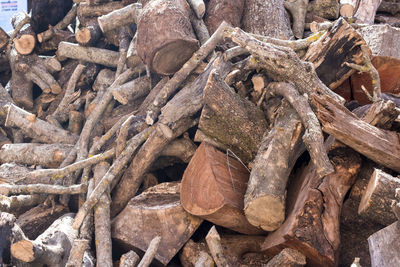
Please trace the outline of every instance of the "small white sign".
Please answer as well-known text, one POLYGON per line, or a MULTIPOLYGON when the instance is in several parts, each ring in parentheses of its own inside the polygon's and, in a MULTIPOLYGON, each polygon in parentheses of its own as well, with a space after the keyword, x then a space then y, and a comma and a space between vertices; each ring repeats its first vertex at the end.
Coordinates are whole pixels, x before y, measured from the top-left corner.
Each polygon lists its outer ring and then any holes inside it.
POLYGON ((14 13, 22 11, 27 11, 27 0, 0 0, 0 27, 2 27, 4 31, 9 32, 13 30, 13 28, 11 24, 11 19, 14 14, 14 13))

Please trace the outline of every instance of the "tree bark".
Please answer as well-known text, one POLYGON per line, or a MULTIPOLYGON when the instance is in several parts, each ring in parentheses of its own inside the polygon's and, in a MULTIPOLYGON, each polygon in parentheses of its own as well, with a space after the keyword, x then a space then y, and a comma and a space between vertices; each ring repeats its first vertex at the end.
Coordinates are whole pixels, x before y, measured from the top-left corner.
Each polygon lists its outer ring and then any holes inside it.
POLYGON ((212 0, 208 1, 206 9, 206 15, 204 21, 209 31, 209 34, 213 34, 222 22, 225 21, 229 24, 234 27, 240 27, 245 1, 243 0, 212 0))
POLYGON ((261 1, 263 0, 247 0, 244 9, 243 20, 242 18, 243 29, 247 32, 253 33, 285 40, 290 39, 293 35, 290 26, 290 22, 288 16, 284 7, 284 0, 261 1))
POLYGON ((369 237, 368 241, 370 249, 371 259, 371 267, 381 267, 398 266, 400 263, 400 257, 398 253, 400 249, 398 241, 400 237, 400 230, 399 223, 398 221, 377 232, 369 237))
POLYGON ((115 99, 122 104, 125 105, 129 103, 134 101, 134 100, 147 95, 150 91, 151 90, 150 85, 150 81, 149 77, 145 76, 146 77, 140 77, 136 79, 122 85, 114 88, 112 93, 114 98, 115 99))
POLYGON ((13 41, 16 50, 19 54, 23 55, 27 55, 31 53, 34 49, 36 45, 36 35, 31 25, 31 21, 29 16, 22 12, 17 12, 12 18, 11 22, 14 29, 16 29, 23 25, 17 32, 13 39, 13 41))
POLYGON ((294 249, 289 248, 285 248, 277 255, 273 258, 267 263, 266 267, 275 267, 279 266, 296 267, 304 266, 306 263, 306 259, 304 255, 298 251, 294 249))
POLYGON ((381 4, 382 0, 360 0, 358 7, 354 15, 355 19, 356 17, 356 22, 360 24, 374 24, 375 15, 377 11, 380 4, 381 4))

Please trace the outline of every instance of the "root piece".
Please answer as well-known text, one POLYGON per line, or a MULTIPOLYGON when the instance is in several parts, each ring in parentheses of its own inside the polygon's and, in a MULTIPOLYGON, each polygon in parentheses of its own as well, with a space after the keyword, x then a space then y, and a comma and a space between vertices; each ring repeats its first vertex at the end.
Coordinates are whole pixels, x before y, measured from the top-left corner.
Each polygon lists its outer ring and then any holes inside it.
POLYGON ((247 0, 244 8, 244 12, 242 20, 243 25, 243 29, 247 32, 251 33, 258 34, 284 40, 290 39, 293 35, 292 31, 291 31, 289 18, 284 7, 284 0, 271 0, 267 1, 259 0, 247 0))
POLYGON ((130 24, 134 23, 138 23, 138 20, 142 10, 142 5, 139 3, 136 3, 129 5, 111 12, 106 15, 103 15, 98 18, 98 22, 100 27, 103 32, 108 32, 119 27, 130 24))
POLYGON ((292 28, 294 36, 299 39, 303 38, 303 34, 304 30, 306 13, 309 0, 289 0, 284 2, 284 5, 287 10, 291 13, 293 20, 293 28, 292 28))
POLYGON ((229 266, 227 260, 224 255, 224 251, 222 246, 221 243, 221 239, 215 227, 216 226, 213 226, 208 233, 206 237, 206 240, 208 247, 215 262, 218 267, 227 267, 229 266))
POLYGON ((12 256, 24 262, 30 263, 30 262, 43 264, 60 267, 65 265, 73 242, 77 235, 77 230, 72 229, 71 225, 73 220, 73 214, 66 214, 57 220, 42 234, 33 241, 29 240, 22 240, 11 245, 11 252, 12 256))
POLYGON ((75 144, 78 139, 76 135, 52 125, 42 120, 38 119, 35 115, 24 110, 12 104, 7 105, 2 108, 8 110, 7 116, 5 124, 6 127, 17 127, 21 129, 27 137, 28 136, 34 138, 34 139, 44 143, 56 143, 75 144))
POLYGON ((98 64, 110 67, 117 67, 117 63, 119 58, 119 52, 112 51, 110 50, 93 47, 83 47, 76 44, 71 43, 67 42, 60 42, 57 52, 57 57, 61 60, 66 58, 70 58, 98 64))
POLYGON ((58 186, 56 185, 38 184, 24 185, 20 185, 0 184, 0 190, 1 194, 7 196, 11 194, 79 194, 86 193, 87 189, 87 186, 83 184, 77 185, 73 185, 69 187, 58 186))
POLYGON ((64 29, 75 20, 77 13, 78 5, 76 4, 75 3, 62 20, 58 22, 55 26, 49 26, 49 29, 37 35, 37 38, 40 43, 44 43, 46 41, 50 39, 54 36, 55 30, 62 30, 64 29))
POLYGON ((140 259, 138 255, 132 250, 126 253, 121 256, 120 261, 119 267, 127 267, 136 266, 140 259))
MULTIPOLYGON (((105 267, 113 267, 112 254, 111 232, 110 211, 110 202, 111 202, 109 189, 104 192, 99 201, 94 208, 95 239, 96 241, 96 258, 98 262, 101 262, 101 265, 105 267)), ((95 185, 96 186, 107 172, 109 170, 110 164, 106 162, 102 162, 94 167, 93 172, 93 177, 95 185)))
POLYGON ((339 103, 343 103, 344 99, 332 91, 321 82, 310 63, 301 61, 297 55, 290 49, 283 47, 276 46, 272 44, 266 44, 257 40, 238 28, 235 28, 227 34, 234 42, 248 50, 259 65, 261 67, 265 69, 269 75, 273 76, 275 80, 287 82, 289 80, 294 84, 301 94, 306 94, 310 96, 314 94, 327 95, 331 97, 339 103), (279 60, 279 66, 274 61, 279 60))
POLYGON ((150 87, 150 78, 146 76, 144 77, 140 77, 136 79, 124 84, 114 88, 112 92, 114 99, 115 99, 122 104, 125 105, 129 103, 134 101, 134 100, 146 95, 150 92, 151 88, 150 87))
POLYGON ((378 169, 375 169, 370 179, 367 187, 362 197, 358 210, 358 214, 364 217, 365 219, 374 221, 386 226, 391 224, 396 221, 397 217, 393 213, 391 208, 392 202, 396 200, 395 193, 396 188, 400 188, 400 179, 392 176, 378 169))
POLYGON ((175 93, 179 86, 189 75, 201 62, 205 58, 215 49, 216 45, 222 41, 224 32, 228 27, 227 23, 222 23, 219 27, 205 44, 200 47, 192 56, 172 78, 166 83, 152 103, 147 112, 146 119, 146 124, 153 125, 160 112, 162 108, 171 96, 175 93))
POLYGON ((189 19, 190 13, 190 8, 186 1, 182 0, 172 0, 164 1, 159 0, 149 2, 143 9, 138 25, 137 40, 137 52, 139 56, 148 67, 155 72, 164 75, 168 75, 173 74, 179 70, 188 60, 198 48, 199 46, 189 19), (163 25, 163 27, 158 26, 163 25))
POLYGON ((304 266, 306 263, 306 258, 303 254, 296 250, 295 249, 285 248, 277 255, 269 261, 266 265, 266 267, 275 267, 282 266, 293 267, 297 267, 304 266))
POLYGON ((62 162, 69 153, 73 146, 64 144, 48 144, 26 143, 20 144, 6 144, 1 147, 0 152, 0 160, 2 163, 13 162, 22 164, 35 165, 40 165, 44 167, 57 168, 62 162))

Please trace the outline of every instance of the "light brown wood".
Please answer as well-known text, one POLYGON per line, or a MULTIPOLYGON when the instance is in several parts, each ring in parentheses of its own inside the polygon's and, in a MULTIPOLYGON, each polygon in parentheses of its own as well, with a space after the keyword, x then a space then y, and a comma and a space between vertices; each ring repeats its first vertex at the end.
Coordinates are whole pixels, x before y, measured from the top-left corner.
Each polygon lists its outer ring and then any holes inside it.
POLYGON ((241 233, 248 234, 258 234, 264 231, 249 224, 243 213, 243 206, 244 194, 247 187, 247 183, 249 176, 249 171, 237 160, 228 155, 217 150, 212 146, 203 142, 199 147, 186 169, 182 179, 181 188, 181 202, 184 209, 190 213, 212 222, 217 225, 223 226, 241 233))
POLYGON ((112 222, 112 236, 114 240, 131 248, 138 248, 145 252, 152 238, 157 235, 161 235, 161 242, 155 257, 157 260, 166 265, 187 241, 201 223, 201 219, 187 213, 182 207, 179 200, 179 183, 163 183, 149 189, 138 196, 132 198, 126 207, 112 222))

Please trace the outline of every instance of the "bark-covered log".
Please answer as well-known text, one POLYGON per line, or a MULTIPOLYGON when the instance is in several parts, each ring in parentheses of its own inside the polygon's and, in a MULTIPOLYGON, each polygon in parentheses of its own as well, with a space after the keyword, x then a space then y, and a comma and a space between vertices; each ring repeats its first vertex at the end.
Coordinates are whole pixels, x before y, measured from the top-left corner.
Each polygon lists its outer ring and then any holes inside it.
POLYGON ((261 35, 268 36, 280 39, 290 39, 293 35, 290 27, 290 23, 289 18, 284 7, 284 1, 282 0, 262 1, 264 0, 247 0, 244 9, 243 20, 242 18, 243 29, 248 32, 261 35))
POLYGON ((267 237, 262 248, 276 254, 282 247, 288 247, 296 249, 307 257, 307 263, 316 266, 335 266, 337 262, 338 251, 340 243, 339 223, 340 211, 343 200, 348 190, 354 182, 361 163, 360 157, 353 151, 347 148, 333 147, 328 154, 332 163, 335 167, 335 172, 322 178, 316 174, 315 166, 311 163, 306 168, 299 172, 301 176, 296 178, 296 181, 289 190, 288 194, 291 198, 293 202, 288 203, 288 214, 287 218, 281 227, 267 237))
POLYGON ((100 16, 105 15, 115 10, 123 8, 123 3, 119 1, 112 1, 110 2, 109 2, 97 5, 89 5, 86 3, 80 3, 78 6, 77 14, 78 18, 83 17, 96 17, 100 16))
POLYGON ((19 185, 4 184, 0 184, 0 194, 7 196, 13 194, 81 194, 87 192, 87 187, 85 184, 73 185, 69 187, 65 187, 56 185, 41 184, 19 185))
POLYGON ((114 98, 115 99, 122 104, 125 105, 143 96, 146 96, 150 91, 151 90, 150 85, 150 81, 149 77, 145 76, 146 77, 140 77, 136 79, 122 85, 114 88, 112 93, 114 98))
POLYGON ((201 223, 201 219, 191 215, 182 208, 179 198, 179 183, 164 183, 151 188, 144 192, 140 195, 132 198, 126 207, 112 222, 112 235, 115 240, 132 248, 134 247, 146 251, 149 243, 157 235, 161 236, 161 242, 155 257, 157 260, 166 265, 187 241, 201 223))
POLYGON ((20 214, 27 210, 28 210, 45 201, 46 197, 43 195, 33 194, 35 195, 25 195, 11 196, 9 197, 1 195, 0 198, 0 211, 15 214, 20 214))
POLYGON ((72 228, 73 214, 70 213, 63 216, 58 219, 42 234, 33 241, 29 240, 22 240, 11 245, 11 254, 16 258, 24 262, 31 263, 47 264, 48 265, 58 267, 64 266, 67 260, 72 244, 78 233, 72 228))
POLYGON ((307 9, 308 13, 317 16, 327 19, 333 20, 338 18, 339 12, 339 5, 338 0, 314 0, 316 1, 311 1, 307 9))
POLYGON ((94 46, 99 39, 101 38, 102 34, 100 27, 97 21, 97 20, 94 19, 89 21, 85 27, 80 29, 76 32, 76 39, 79 44, 83 46, 94 46))
POLYGON ((212 0, 207 2, 206 15, 204 21, 209 31, 209 34, 213 34, 222 22, 225 21, 229 24, 234 27, 240 27, 241 20, 245 3, 245 0, 212 0))
POLYGON ((368 220, 372 220, 386 226, 391 224, 397 220, 397 219, 391 208, 392 201, 396 200, 395 195, 395 189, 400 187, 400 179, 392 176, 378 169, 375 169, 371 177, 368 185, 363 195, 359 206, 358 213, 366 219, 368 220))
POLYGON ((398 48, 399 46, 400 35, 400 31, 398 28, 392 27, 388 25, 373 25, 366 27, 362 27, 359 31, 369 46, 371 50, 373 55, 384 56, 388 56, 396 58, 400 58, 400 53, 398 48))
POLYGON ((352 113, 342 106, 328 97, 317 97, 313 97, 314 102, 317 107, 317 115, 322 125, 322 130, 332 135, 337 139, 375 162, 397 171, 400 171, 400 142, 397 133, 379 129, 359 119, 352 113))
POLYGON ((382 0, 360 0, 356 11, 354 15, 355 19, 356 17, 356 22, 360 24, 374 24, 375 15, 377 11, 380 4, 381 4, 382 0))
POLYGON ((14 162, 22 164, 35 165, 40 165, 44 167, 57 168, 69 153, 73 146, 65 144, 48 144, 26 143, 21 144, 13 144, 3 145, 0 150, 0 163, 14 162))
POLYGON ((59 218, 63 215, 69 212, 67 207, 60 205, 56 205, 53 207, 46 207, 45 205, 41 204, 27 211, 19 216, 16 222, 21 228, 29 239, 34 240, 48 228, 55 220, 59 218))
POLYGON ((333 90, 343 83, 347 79, 357 71, 344 64, 345 62, 357 64, 362 64, 362 56, 361 45, 365 44, 365 42, 360 34, 343 19, 339 19, 329 31, 309 48, 303 59, 312 63, 318 76, 329 88, 333 90))
POLYGON ((209 144, 202 143, 197 150, 194 156, 186 169, 182 179, 181 188, 181 203, 185 210, 191 214, 195 215, 212 222, 217 225, 223 226, 241 233, 248 234, 258 234, 263 232, 263 231, 249 224, 243 213, 243 200, 249 175, 248 170, 237 160, 217 150, 209 144))
POLYGON ((12 36, 15 47, 19 54, 23 55, 27 55, 31 53, 34 49, 36 45, 36 35, 32 27, 30 18, 27 14, 22 12, 18 12, 13 15, 11 22, 13 26, 17 31, 15 36, 12 36), (21 25, 23 25, 21 29, 21 25))
POLYGON ((261 142, 262 136, 267 129, 267 124, 262 111, 248 100, 242 98, 231 89, 221 78, 217 72, 212 71, 209 79, 203 93, 203 98, 205 105, 203 108, 199 123, 199 129, 206 135, 216 141, 223 144, 227 147, 244 162, 247 163, 254 159, 258 149, 258 146, 261 142))
POLYGON ((137 53, 144 63, 157 73, 167 75, 172 74, 179 70, 182 66, 192 55, 199 47, 198 41, 196 39, 189 19, 190 9, 189 5, 183 0, 172 0, 164 1, 158 0, 149 2, 143 9, 138 23, 137 42, 137 53))
POLYGON ((103 32, 107 32, 122 26, 134 23, 138 23, 139 16, 142 10, 142 5, 139 3, 136 3, 129 5, 117 10, 111 12, 98 18, 98 22, 100 27, 103 32))
POLYGON ((7 116, 5 124, 6 127, 18 127, 23 131, 26 136, 29 136, 41 142, 48 143, 54 143, 75 144, 78 138, 77 136, 37 118, 35 114, 30 113, 12 104, 5 106, 7 112, 7 116))
POLYGON ((398 241, 400 237, 400 230, 399 223, 398 221, 383 229, 370 236, 368 239, 371 257, 371 267, 383 267, 398 266, 400 263, 400 257, 398 252, 400 249, 400 244, 398 241))

